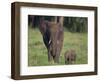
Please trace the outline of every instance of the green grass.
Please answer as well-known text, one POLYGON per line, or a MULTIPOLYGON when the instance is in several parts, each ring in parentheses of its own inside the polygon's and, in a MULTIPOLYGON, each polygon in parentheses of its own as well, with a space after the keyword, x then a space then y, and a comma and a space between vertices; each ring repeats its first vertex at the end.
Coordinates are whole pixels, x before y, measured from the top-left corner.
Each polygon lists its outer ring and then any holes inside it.
MULTIPOLYGON (((38 29, 34 29, 30 27, 29 26, 28 33, 28 66, 41 66, 54 65, 58 65, 56 64, 50 64, 48 61, 47 49, 46 48, 43 42, 42 36, 39 30, 38 29)), ((72 49, 74 49, 75 50, 77 55, 75 64, 86 64, 87 62, 87 33, 73 33, 66 31, 64 31, 64 41, 62 51, 60 57, 60 61, 59 65, 63 65, 65 64, 64 61, 64 54, 67 50, 72 49)))

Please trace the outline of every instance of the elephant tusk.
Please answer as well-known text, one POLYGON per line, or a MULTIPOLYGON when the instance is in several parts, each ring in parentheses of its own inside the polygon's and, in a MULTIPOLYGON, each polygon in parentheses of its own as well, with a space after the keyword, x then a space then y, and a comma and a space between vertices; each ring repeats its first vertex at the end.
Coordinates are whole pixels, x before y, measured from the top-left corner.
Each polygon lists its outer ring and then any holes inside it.
POLYGON ((49 46, 51 43, 51 39, 49 42, 49 46))

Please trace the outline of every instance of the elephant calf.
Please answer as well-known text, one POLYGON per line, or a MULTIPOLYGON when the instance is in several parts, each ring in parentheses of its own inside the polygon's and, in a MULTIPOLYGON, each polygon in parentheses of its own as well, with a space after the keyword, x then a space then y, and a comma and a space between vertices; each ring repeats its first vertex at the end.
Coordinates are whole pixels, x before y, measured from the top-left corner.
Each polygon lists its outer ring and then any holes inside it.
POLYGON ((66 51, 64 55, 65 59, 65 64, 74 64, 76 60, 76 54, 75 50, 71 50, 73 49, 66 51))

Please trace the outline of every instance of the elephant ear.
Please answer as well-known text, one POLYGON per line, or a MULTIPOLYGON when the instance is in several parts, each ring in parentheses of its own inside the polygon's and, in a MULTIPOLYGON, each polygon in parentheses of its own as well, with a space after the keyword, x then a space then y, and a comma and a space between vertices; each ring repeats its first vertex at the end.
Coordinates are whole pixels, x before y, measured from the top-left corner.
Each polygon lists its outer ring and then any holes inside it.
POLYGON ((46 31, 46 23, 47 22, 43 21, 41 23, 40 21, 39 29, 42 35, 44 35, 44 34, 46 31))
POLYGON ((48 21, 44 20, 44 17, 40 17, 39 22, 39 29, 42 35, 44 35, 44 34, 46 31, 48 25, 48 21))

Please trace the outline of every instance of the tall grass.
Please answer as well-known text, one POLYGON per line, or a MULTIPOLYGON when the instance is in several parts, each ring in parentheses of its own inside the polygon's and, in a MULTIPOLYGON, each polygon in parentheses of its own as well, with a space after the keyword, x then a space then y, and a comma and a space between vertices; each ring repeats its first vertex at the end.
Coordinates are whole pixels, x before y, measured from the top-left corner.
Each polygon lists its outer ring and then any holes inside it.
MULTIPOLYGON (((37 28, 35 29, 34 29, 30 27, 29 26, 28 33, 28 66, 42 66, 53 65, 49 63, 48 60, 47 50, 43 42, 42 36, 40 32, 37 28)), ((64 53, 68 50, 73 49, 75 50, 77 55, 75 64, 86 64, 88 60, 87 55, 88 51, 87 53, 87 33, 72 33, 65 30, 64 33, 64 39, 63 46, 60 57, 60 61, 59 65, 63 65, 65 64, 64 61, 64 53)))

